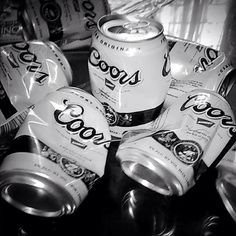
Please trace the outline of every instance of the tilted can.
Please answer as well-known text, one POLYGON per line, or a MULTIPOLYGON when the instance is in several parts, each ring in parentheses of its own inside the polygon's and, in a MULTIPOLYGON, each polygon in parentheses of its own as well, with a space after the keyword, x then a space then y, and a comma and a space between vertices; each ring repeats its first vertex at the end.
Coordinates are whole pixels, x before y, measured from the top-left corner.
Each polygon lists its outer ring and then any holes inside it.
POLYGON ((104 15, 110 13, 109 5, 106 0, 66 0, 62 1, 56 0, 26 0, 26 9, 23 11, 22 16, 25 27, 26 38, 31 39, 35 39, 48 40, 56 42, 66 39, 72 40, 73 39, 86 39, 92 35, 92 31, 96 28, 96 24, 99 18, 104 15))
POLYGON ((61 87, 67 86, 72 83, 72 71, 70 65, 62 52, 54 42, 46 42, 36 40, 7 45, 0 47, 0 108, 0 138, 1 142, 8 139, 5 138, 16 131, 22 123, 28 111, 28 108, 33 105, 49 93, 61 87))
POLYGON ((10 149, 0 168, 0 186, 1 196, 8 202, 17 208, 27 213, 40 216, 51 217, 55 217, 67 214, 72 214, 86 197, 96 180, 104 174, 104 169, 110 141, 110 135, 109 128, 102 105, 90 94, 77 88, 71 87, 65 87, 51 93, 30 109, 29 113, 13 141, 10 149))
POLYGON ((127 175, 153 190, 166 195, 181 195, 185 193, 192 187, 193 187, 198 179, 205 171, 219 160, 219 155, 225 146, 236 132, 236 126, 233 113, 227 101, 221 96, 214 92, 202 89, 197 89, 182 96, 162 114, 157 119, 152 129, 146 131, 137 131, 128 133, 124 135, 123 140, 117 152, 117 158, 120 160, 122 168, 127 175))
POLYGON ((171 60, 171 65, 172 73, 176 79, 182 79, 189 75, 193 73, 200 73, 208 70, 208 68, 212 66, 219 58, 224 59, 225 62, 224 67, 222 66, 220 73, 227 74, 232 68, 232 64, 229 59, 229 58, 221 56, 225 56, 223 51, 220 51, 208 46, 203 45, 195 42, 167 35, 167 37, 169 48, 171 60))
POLYGON ((168 43, 170 52, 171 66, 172 77, 171 81, 163 107, 165 109, 173 103, 179 97, 185 93, 189 92, 197 88, 209 89, 218 93, 225 97, 229 92, 235 82, 234 76, 235 69, 233 66, 231 61, 227 57, 224 52, 216 50, 212 48, 199 44, 194 43, 189 41, 178 39, 168 38, 168 43))
POLYGON ((163 26, 158 22, 149 19, 118 15, 108 15, 101 18, 98 23, 97 28, 92 37, 91 51, 88 62, 89 73, 92 93, 103 105, 106 111, 106 116, 109 123, 112 136, 120 138, 124 132, 133 129, 150 127, 153 121, 159 114, 169 86, 170 80, 170 65, 167 41, 163 33, 163 26))

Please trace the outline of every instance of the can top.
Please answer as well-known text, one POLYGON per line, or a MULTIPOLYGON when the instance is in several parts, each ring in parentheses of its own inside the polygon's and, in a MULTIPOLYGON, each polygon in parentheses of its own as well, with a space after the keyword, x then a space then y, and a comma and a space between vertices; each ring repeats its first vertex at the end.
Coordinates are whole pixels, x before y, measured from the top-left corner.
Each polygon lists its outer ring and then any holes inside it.
POLYGON ((181 195, 184 193, 184 189, 177 177, 174 175, 162 161, 155 160, 151 158, 143 151, 138 149, 130 148, 126 148, 118 150, 117 156, 121 161, 121 167, 125 174, 139 183, 148 188, 163 195, 169 196, 176 195, 181 195))
POLYGON ((56 217, 61 216, 66 214, 70 214, 76 209, 76 205, 74 201, 70 195, 64 190, 64 188, 55 183, 51 180, 43 177, 39 174, 32 173, 14 172, 9 173, 5 173, 1 175, 1 178, 4 179, 4 183, 1 181, 1 190, 0 194, 2 198, 15 207, 20 210, 26 213, 33 215, 44 217, 56 217))
POLYGON ((161 23, 144 18, 140 18, 132 16, 114 15, 106 15, 102 17, 101 17, 99 21, 98 22, 98 27, 101 32, 108 37, 113 39, 115 40, 129 42, 136 42, 148 40, 153 39, 157 37, 163 33, 163 27, 161 23))

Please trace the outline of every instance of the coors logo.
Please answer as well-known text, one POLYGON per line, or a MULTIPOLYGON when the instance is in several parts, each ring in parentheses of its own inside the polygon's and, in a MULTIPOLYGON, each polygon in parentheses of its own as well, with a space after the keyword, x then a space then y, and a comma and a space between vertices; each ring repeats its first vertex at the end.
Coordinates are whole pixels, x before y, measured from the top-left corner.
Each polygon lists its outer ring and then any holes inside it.
POLYGON ((96 49, 92 47, 91 50, 89 59, 89 63, 93 66, 98 68, 99 70, 105 74, 108 74, 111 80, 112 79, 114 81, 118 81, 118 83, 122 86, 128 85, 133 86, 134 86, 141 82, 140 73, 140 71, 138 70, 132 74, 131 75, 126 72, 125 70, 117 68, 117 67, 113 65, 109 65, 106 61, 102 60, 101 56, 97 49, 96 49))
POLYGON ((30 51, 30 44, 28 43, 18 43, 20 44, 16 44, 12 45, 12 49, 18 53, 16 59, 12 52, 10 52, 7 58, 9 62, 13 69, 19 67, 19 63, 25 65, 27 71, 32 74, 35 81, 36 82, 41 85, 42 84, 46 81, 49 76, 49 74, 43 71, 42 70, 42 62, 38 60, 38 58, 36 54, 30 51))
POLYGON ((88 30, 91 30, 95 28, 97 23, 95 19, 97 15, 95 11, 94 12, 95 8, 95 7, 93 3, 89 0, 86 0, 82 1, 82 8, 84 12, 84 16, 86 20, 86 21, 85 25, 88 30))
POLYGON ((208 117, 212 120, 217 120, 221 119, 221 123, 222 127, 224 127, 228 129, 230 135, 232 136, 236 135, 236 126, 234 123, 232 116, 225 114, 225 112, 221 109, 217 107, 213 107, 211 103, 206 100, 209 100, 209 94, 200 93, 202 94, 190 95, 188 96, 186 101, 183 104, 180 109, 180 111, 183 111, 187 109, 192 109, 195 113, 200 114, 205 113, 207 117, 208 117))
MULTIPOLYGON (((102 133, 97 133, 96 129, 92 127, 88 126, 86 126, 83 119, 84 117, 84 109, 81 105, 75 104, 70 104, 66 99, 63 101, 66 106, 65 109, 61 110, 55 110, 54 115, 56 122, 63 126, 70 134, 77 135, 80 139, 85 140, 92 140, 92 141, 95 145, 99 145, 105 143, 104 134, 102 133)), ((75 140, 71 139, 74 144, 75 140)))

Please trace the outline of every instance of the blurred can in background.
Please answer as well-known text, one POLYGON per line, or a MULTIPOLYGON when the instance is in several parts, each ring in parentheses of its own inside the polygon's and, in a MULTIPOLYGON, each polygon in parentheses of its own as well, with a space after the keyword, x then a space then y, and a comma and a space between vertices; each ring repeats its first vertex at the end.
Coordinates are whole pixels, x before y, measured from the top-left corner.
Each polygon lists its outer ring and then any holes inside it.
POLYGON ((148 128, 159 114, 170 83, 170 62, 167 41, 163 33, 163 26, 158 22, 149 19, 118 15, 108 15, 101 18, 97 24, 98 28, 93 34, 92 39, 91 50, 88 62, 89 73, 92 93, 103 105, 106 111, 106 116, 109 123, 112 137, 120 138, 124 132, 132 129, 143 128, 148 128))
POLYGON ((109 128, 102 105, 90 94, 80 89, 72 87, 65 87, 51 93, 31 108, 24 122, 21 126, 0 168, 0 182, 1 196, 8 202, 15 207, 29 214, 47 217, 55 217, 67 214, 72 214, 85 198, 97 179, 103 175, 110 141, 110 135, 109 128))
POLYGON ((66 0, 62 1, 56 0, 26 0, 26 9, 23 11, 22 16, 25 28, 26 38, 31 39, 37 39, 48 40, 56 42, 60 42, 62 40, 67 39, 71 41, 73 39, 86 39, 92 35, 92 31, 96 28, 96 24, 99 18, 104 15, 110 13, 109 5, 106 0, 66 0))
POLYGON ((120 161, 123 171, 129 176, 145 186, 155 191, 165 195, 182 195, 192 188, 201 175, 210 167, 216 164, 219 160, 221 152, 235 135, 236 129, 235 119, 232 111, 226 100, 215 92, 202 89, 197 89, 182 96, 162 114, 157 118, 152 129, 145 131, 126 132, 117 152, 117 157, 120 161))
POLYGON ((0 12, 0 45, 15 43, 19 42, 24 41, 23 26, 19 16, 21 11, 24 6, 24 5, 23 1, 7 0, 3 0, 1 1, 0 12))

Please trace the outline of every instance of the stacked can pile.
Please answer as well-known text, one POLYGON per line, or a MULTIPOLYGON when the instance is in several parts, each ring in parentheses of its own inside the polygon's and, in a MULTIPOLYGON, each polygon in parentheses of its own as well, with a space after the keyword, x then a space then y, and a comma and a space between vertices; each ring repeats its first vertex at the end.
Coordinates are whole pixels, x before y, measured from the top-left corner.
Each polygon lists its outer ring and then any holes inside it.
MULTIPOLYGON (((86 196, 96 180, 103 175, 110 142, 116 139, 121 140, 116 156, 125 174, 145 186, 164 195, 182 195, 194 186, 199 177, 210 167, 216 166, 235 139, 235 118, 229 105, 224 98, 230 90, 234 82, 230 74, 234 69, 224 54, 213 49, 164 36, 162 24, 147 18, 110 14, 108 1, 83 0, 79 1, 66 0, 62 2, 58 0, 26 0, 25 5, 11 4, 13 21, 1 14, 0 61, 0 86, 1 90, 0 119, 0 133, 1 153, 5 158, 0 168, 0 184, 2 197, 16 207, 28 213, 43 216, 56 216, 73 213, 86 196), (62 50, 84 46, 90 47, 88 66, 92 94, 70 87, 73 81, 71 68, 62 50), (22 197, 17 194, 25 190, 34 195, 42 192, 42 205, 38 205, 34 197, 29 202, 28 195, 22 197), (184 70, 178 70, 178 63, 184 64, 184 70), (15 17, 19 10, 20 18, 15 17)), ((234 219, 234 211, 226 198, 229 185, 234 175, 234 169, 229 175, 227 162, 233 160, 225 158, 218 166, 219 173, 217 188, 234 219)))

